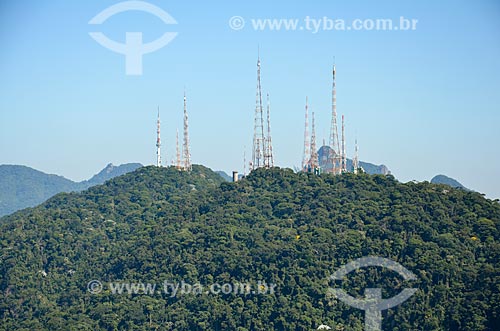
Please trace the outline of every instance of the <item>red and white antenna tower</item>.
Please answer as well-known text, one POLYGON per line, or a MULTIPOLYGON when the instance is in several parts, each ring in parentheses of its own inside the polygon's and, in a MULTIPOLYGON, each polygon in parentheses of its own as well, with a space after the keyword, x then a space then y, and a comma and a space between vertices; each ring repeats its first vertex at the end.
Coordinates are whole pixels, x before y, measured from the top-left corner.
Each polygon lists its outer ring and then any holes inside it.
POLYGON ((267 109, 266 113, 267 119, 267 133, 265 146, 265 148, 266 146, 264 158, 265 156, 264 163, 265 167, 268 168, 274 167, 273 149, 272 146, 271 130, 270 113, 270 102, 269 93, 267 93, 267 109))
POLYGON ((309 163, 311 170, 313 173, 317 173, 319 170, 319 164, 318 153, 316 147, 316 139, 315 122, 314 111, 312 114, 312 123, 311 144, 310 161, 309 163))
POLYGON ((189 171, 192 169, 191 160, 191 156, 189 148, 189 141, 188 122, 187 105, 186 98, 186 94, 184 91, 184 137, 183 146, 184 170, 189 171))
POLYGON ((337 107, 336 98, 336 68, 334 63, 332 73, 333 80, 332 85, 332 116, 330 132, 330 136, 329 143, 331 150, 329 157, 329 163, 332 167, 330 171, 335 174, 338 174, 340 171, 340 161, 339 157, 341 152, 340 152, 338 135, 337 122, 337 112, 336 105, 337 107))
POLYGON ((157 140, 156 144, 157 150, 157 167, 161 167, 161 147, 160 128, 160 115, 159 106, 158 106, 157 125, 157 140))
POLYGON ((344 115, 342 115, 342 142, 341 161, 341 172, 346 172, 347 170, 346 148, 345 143, 345 128, 344 115))
POLYGON ((309 158, 311 153, 310 150, 310 144, 308 114, 308 98, 306 95, 305 112, 305 119, 304 140, 304 147, 303 154, 302 167, 302 171, 307 171, 308 166, 309 162, 309 158))
POLYGON ((254 134, 253 143, 252 158, 251 169, 253 170, 264 166, 265 141, 264 132, 263 111, 262 100, 261 77, 261 69, 260 54, 258 54, 257 69, 257 82, 256 99, 256 103, 254 123, 254 134))

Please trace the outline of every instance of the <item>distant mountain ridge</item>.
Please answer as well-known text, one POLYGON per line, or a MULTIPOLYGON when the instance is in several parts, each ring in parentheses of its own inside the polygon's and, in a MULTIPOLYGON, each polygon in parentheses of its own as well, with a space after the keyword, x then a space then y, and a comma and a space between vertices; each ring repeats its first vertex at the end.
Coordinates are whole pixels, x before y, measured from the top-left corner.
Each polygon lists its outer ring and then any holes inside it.
POLYGON ((436 184, 444 184, 450 186, 454 188, 458 188, 470 191, 470 189, 466 188, 466 187, 456 180, 450 177, 440 174, 441 175, 437 175, 431 179, 431 183, 436 184))
MULTIPOLYGON (((364 171, 369 174, 378 174, 387 175, 391 173, 387 166, 383 165, 376 165, 371 163, 360 161, 359 164, 364 171)), ((331 164, 328 163, 328 157, 332 150, 329 146, 325 145, 318 150, 318 154, 319 164, 322 171, 326 171, 331 170, 331 164)), ((349 172, 353 172, 353 162, 351 159, 347 159, 346 167, 349 172)))
MULTIPOLYGON (((143 166, 141 163, 128 163, 117 166, 109 163, 105 168, 89 179, 79 182, 75 182, 62 176, 52 174, 48 174, 26 166, 18 165, 0 165, 0 217, 28 207, 33 207, 45 201, 49 198, 59 193, 64 192, 82 191, 96 185, 99 185, 115 177, 123 175, 133 171, 143 166)), ((361 166, 367 174, 382 174, 386 175, 391 173, 385 165, 376 165, 371 163, 359 161, 361 166)), ((438 175, 431 179, 431 183, 448 185, 455 188, 468 189, 455 179, 442 175, 438 175)), ((322 168, 328 166, 323 163, 328 152, 328 146, 323 146, 319 151, 319 160, 322 168)), ((232 181, 232 177, 223 171, 215 172, 226 181, 232 181)), ((351 170, 353 166, 351 159, 347 159, 347 168, 351 170)))
POLYGON ((230 182, 232 181, 232 177, 228 175, 225 171, 219 170, 214 172, 216 173, 224 179, 225 181, 230 182))
POLYGON ((99 185, 115 177, 120 176, 133 171, 143 166, 142 164, 138 163, 129 163, 116 166, 110 163, 105 168, 88 180, 77 183, 82 186, 81 190, 85 189, 91 186, 99 185))
POLYGON ((49 198, 59 193, 64 192, 81 191, 93 186, 101 184, 108 180, 113 178, 135 170, 143 166, 141 163, 129 163, 116 166, 110 163, 101 171, 88 180, 80 182, 75 182, 62 176, 45 173, 26 166, 18 165, 0 165, 0 217, 22 209, 35 206, 43 202, 49 198))

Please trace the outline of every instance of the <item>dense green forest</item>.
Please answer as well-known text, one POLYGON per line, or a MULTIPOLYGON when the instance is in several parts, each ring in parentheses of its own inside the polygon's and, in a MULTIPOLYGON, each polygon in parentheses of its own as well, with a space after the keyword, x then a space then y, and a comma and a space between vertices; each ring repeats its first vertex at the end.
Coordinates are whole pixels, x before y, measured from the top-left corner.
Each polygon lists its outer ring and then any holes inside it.
POLYGON ((328 294, 328 287, 342 287, 352 295, 362 297, 366 287, 382 287, 384 297, 391 297, 409 286, 419 290, 407 301, 383 313, 383 330, 413 330, 497 330, 500 323, 500 273, 499 252, 500 204, 476 193, 429 183, 400 183, 391 176, 346 173, 338 176, 295 173, 288 169, 258 169, 237 183, 227 183, 217 174, 202 166, 194 166, 190 173, 168 168, 145 167, 82 192, 58 194, 42 205, 0 219, 0 330, 315 330, 321 324, 329 325, 333 330, 360 331, 364 329, 364 312, 346 305, 328 294), (108 282, 162 283, 167 281, 205 284, 265 281, 276 285, 275 293, 264 294, 193 294, 172 297, 163 293, 114 294, 106 286, 108 282), (343 265, 355 259, 369 255, 388 258, 398 262, 416 275, 417 280, 405 281, 396 273, 372 266, 352 273, 341 282, 329 282, 329 276, 343 265), (100 280, 104 285, 103 291, 97 294, 89 293, 87 286, 91 280, 100 280))

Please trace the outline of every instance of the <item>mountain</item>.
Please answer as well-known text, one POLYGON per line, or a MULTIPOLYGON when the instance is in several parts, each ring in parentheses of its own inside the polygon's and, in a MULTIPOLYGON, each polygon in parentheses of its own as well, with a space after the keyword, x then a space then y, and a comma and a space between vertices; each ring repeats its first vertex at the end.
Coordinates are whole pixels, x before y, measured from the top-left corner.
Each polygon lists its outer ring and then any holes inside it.
MULTIPOLYGON (((318 158, 320 167, 324 173, 325 170, 331 169, 331 165, 328 161, 328 156, 332 153, 332 149, 327 145, 323 145, 318 151, 318 158)), ((371 163, 360 161, 359 163, 365 172, 369 174, 380 174, 385 175, 390 174, 389 169, 384 165, 376 165, 371 163)), ((353 163, 352 159, 347 159, 347 169, 352 172, 353 168, 353 163)))
POLYGON ((342 288, 352 296, 362 298, 366 288, 380 288, 384 298, 390 298, 407 288, 417 288, 416 293, 400 305, 384 311, 382 325, 383 330, 498 330, 500 301, 498 286, 500 282, 500 205, 476 193, 427 183, 400 183, 391 176, 346 173, 341 175, 296 173, 288 169, 257 169, 237 183, 227 183, 217 174, 201 166, 193 166, 193 172, 178 171, 173 168, 144 167, 79 193, 61 193, 36 208, 27 209, 0 219, 0 330, 238 330, 314 330, 325 324, 335 330, 364 330, 365 311, 351 307, 332 296, 329 287, 342 288), (329 280, 330 275, 347 263, 366 256, 386 257, 402 265, 415 275, 415 280, 405 280, 397 272, 377 267, 367 267, 348 274, 340 281, 329 280), (250 291, 241 291, 241 284, 248 284, 250 291))
MULTIPOLYGON (((359 160, 359 164, 364 171, 369 174, 378 174, 387 175, 391 174, 391 173, 387 166, 383 165, 376 165, 368 162, 360 161, 359 160)), ((347 169, 353 169, 353 162, 351 159, 347 159, 347 169)))
POLYGON ((225 171, 220 170, 218 171, 214 171, 218 174, 226 181, 228 182, 232 182, 232 177, 228 175, 225 171))
MULTIPOLYGON (((214 172, 218 174, 227 182, 231 182, 233 181, 233 177, 229 175, 224 171, 220 170, 214 172)), ((238 174, 238 180, 241 180, 244 176, 244 174, 240 174, 242 173, 238 174)))
POLYGON ((92 186, 102 184, 106 181, 115 177, 120 176, 133 171, 143 166, 142 164, 138 163, 129 163, 116 166, 110 163, 101 171, 88 180, 77 184, 81 187, 78 189, 82 190, 92 186))
POLYGON ((109 164, 100 172, 87 181, 77 182, 72 181, 61 176, 47 174, 29 167, 18 165, 0 165, 0 217, 28 207, 33 207, 43 202, 58 193, 63 192, 80 191, 95 185, 101 184, 110 179, 124 174, 133 171, 142 166, 140 163, 130 163, 117 166, 109 164))
POLYGON ((72 181, 61 176, 47 174, 25 166, 15 165, 0 165, 0 216, 6 215, 21 209, 34 206, 39 204, 55 194, 65 191, 67 192, 75 190, 75 183, 72 181))
POLYGON ((437 175, 431 179, 431 183, 438 184, 444 184, 450 186, 454 188, 458 188, 468 190, 470 189, 468 189, 456 180, 452 178, 448 177, 444 175, 437 175))

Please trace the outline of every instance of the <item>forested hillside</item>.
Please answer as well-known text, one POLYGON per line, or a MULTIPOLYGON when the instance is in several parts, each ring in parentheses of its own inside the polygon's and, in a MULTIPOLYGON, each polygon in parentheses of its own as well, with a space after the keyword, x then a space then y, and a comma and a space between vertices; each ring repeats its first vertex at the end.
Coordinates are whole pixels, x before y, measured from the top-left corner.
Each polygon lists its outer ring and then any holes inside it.
POLYGON ((133 171, 142 166, 140 163, 129 163, 116 166, 109 164, 101 171, 90 179, 79 182, 75 182, 58 175, 47 174, 29 167, 18 165, 0 165, 0 217, 28 207, 33 207, 43 202, 58 193, 64 192, 81 191, 87 189, 92 186, 102 184, 107 180, 124 174, 133 171))
POLYGON ((0 217, 14 212, 23 208, 35 206, 50 197, 62 191, 70 191, 74 190, 74 182, 61 176, 47 174, 25 166, 13 165, 0 165, 0 217))
POLYGON ((428 183, 400 183, 390 176, 347 173, 339 176, 295 173, 287 169, 256 170, 238 183, 223 183, 219 175, 201 166, 194 166, 190 173, 168 168, 145 167, 80 193, 59 194, 42 205, 0 219, 0 330, 314 330, 322 323, 335 330, 364 330, 364 312, 347 305, 327 294, 329 286, 342 287, 352 295, 362 297, 366 287, 382 287, 384 297, 391 297, 407 287, 418 288, 417 293, 404 303, 383 313, 383 329, 396 331, 411 330, 498 330, 500 307, 500 282, 499 245, 500 205, 476 193, 428 183), (164 293, 113 294, 105 285, 102 293, 89 293, 87 286, 92 279, 107 282, 183 282, 207 284, 265 281, 276 285, 275 294, 192 294, 173 297, 164 293), (328 281, 329 276, 341 266, 355 259, 369 255, 385 257, 398 262, 416 275, 416 281, 404 281, 396 273, 373 267, 352 273, 341 283, 328 281))

